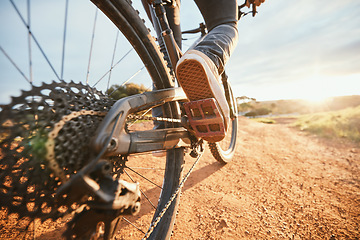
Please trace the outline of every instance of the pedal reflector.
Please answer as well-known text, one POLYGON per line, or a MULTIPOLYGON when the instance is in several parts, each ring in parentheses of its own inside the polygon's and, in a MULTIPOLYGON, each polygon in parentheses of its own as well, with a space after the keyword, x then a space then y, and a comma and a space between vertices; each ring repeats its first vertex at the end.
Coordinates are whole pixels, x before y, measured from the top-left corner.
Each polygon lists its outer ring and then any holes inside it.
POLYGON ((221 113, 219 106, 214 98, 206 99, 188 102, 184 103, 183 105, 187 114, 190 126, 192 127, 195 132, 196 136, 210 142, 216 142, 222 140, 226 135, 224 124, 224 119, 221 113))

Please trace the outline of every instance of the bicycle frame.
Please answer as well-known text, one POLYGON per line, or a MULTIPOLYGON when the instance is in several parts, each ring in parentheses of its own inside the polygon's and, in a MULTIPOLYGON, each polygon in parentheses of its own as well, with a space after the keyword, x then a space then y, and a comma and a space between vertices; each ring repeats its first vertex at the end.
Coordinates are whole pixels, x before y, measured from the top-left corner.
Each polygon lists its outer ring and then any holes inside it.
MULTIPOLYGON (((96 151, 101 151, 108 138, 111 138, 109 146, 106 147, 105 155, 112 155, 138 153, 160 150, 165 150, 177 147, 190 147, 191 143, 188 130, 183 127, 143 131, 128 133, 124 130, 126 118, 129 114, 161 105, 168 102, 177 101, 186 101, 187 97, 181 88, 172 88, 174 89, 155 90, 141 94, 132 96, 118 100, 114 105, 101 124, 97 131, 96 137, 93 146, 96 151), (119 115, 119 121, 115 120, 119 115)), ((182 55, 182 53, 174 38, 172 31, 167 20, 163 0, 153 0, 152 5, 156 14, 156 18, 159 24, 162 38, 165 44, 166 50, 171 62, 172 66, 176 66, 177 62, 182 55)), ((227 81, 227 77, 224 71, 222 78, 225 90, 225 94, 229 103, 231 111, 231 120, 235 117, 235 112, 232 106, 237 103, 231 102, 232 93, 227 81)), ((204 24, 200 24, 199 29, 185 32, 186 33, 192 33, 201 32, 200 40, 206 33, 204 24)), ((187 121, 183 118, 182 123, 187 121)))
MULTIPOLYGON (((138 153, 160 150, 165 150, 177 147, 189 147, 191 143, 187 130, 183 127, 134 132, 135 133, 127 133, 124 129, 126 117, 130 114, 139 111, 155 107, 171 101, 186 101, 187 97, 181 88, 173 88, 175 89, 155 90, 137 95, 132 96, 118 100, 114 105, 101 124, 97 131, 96 137, 93 146, 97 151, 101 151, 107 139, 111 138, 110 143, 104 155, 112 155, 138 153), (119 115, 119 121, 115 120, 119 115)), ((154 0, 152 3, 160 28, 162 37, 165 44, 167 53, 170 59, 172 66, 176 66, 177 62, 182 55, 182 52, 176 43, 168 22, 162 0, 154 0)))
MULTIPOLYGON (((188 131, 184 127, 162 129, 143 131, 138 131, 131 133, 126 132, 124 128, 126 119, 129 114, 161 105, 167 102, 175 101, 186 100, 185 94, 181 88, 171 88, 173 89, 156 90, 137 95, 132 96, 118 100, 113 106, 102 122, 98 129, 94 143, 94 149, 100 152, 109 137, 111 138, 110 143, 104 155, 112 155, 137 153, 160 150, 165 150, 177 147, 189 147, 191 142, 188 135, 188 131)), ((181 121, 179 118, 177 122, 181 121)))
MULTIPOLYGON (((113 194, 102 190, 101 187, 88 176, 90 172, 103 167, 103 164, 101 160, 103 156, 109 156, 126 155, 134 153, 141 153, 159 150, 166 150, 181 147, 195 147, 198 145, 192 143, 188 129, 181 127, 142 131, 128 132, 125 130, 126 120, 129 114, 137 112, 165 104, 166 103, 177 101, 186 101, 187 98, 182 88, 167 88, 169 89, 156 90, 123 98, 117 101, 112 107, 100 124, 96 132, 95 137, 92 143, 93 156, 89 163, 85 166, 73 177, 58 189, 57 196, 61 196, 64 192, 75 195, 77 189, 81 188, 85 189, 98 197, 105 202, 111 202, 114 198, 113 194)), ((175 42, 167 22, 164 9, 160 1, 154 1, 158 3, 157 8, 160 13, 160 24, 168 28, 165 30, 169 53, 174 57, 173 61, 177 61, 181 53, 175 42)), ((186 119, 176 119, 175 122, 186 124, 186 119)))
POLYGON ((154 0, 152 3, 159 25, 161 33, 166 49, 168 55, 172 66, 175 66, 182 55, 182 53, 179 47, 175 41, 173 34, 173 32, 170 28, 166 15, 165 9, 163 5, 163 1, 161 0, 154 0))
MULTIPOLYGON (((126 120, 129 114, 137 112, 165 104, 166 103, 176 101, 186 101, 187 97, 182 89, 178 87, 152 91, 123 98, 117 101, 112 107, 100 124, 96 132, 94 140, 92 143, 93 155, 92 160, 67 182, 57 190, 57 197, 63 193, 70 190, 75 194, 74 189, 71 190, 71 186, 81 186, 96 195, 105 202, 111 202, 114 195, 102 191, 99 185, 90 179, 88 175, 90 172, 102 166, 101 159, 104 156, 115 156, 121 154, 126 155, 134 153, 141 153, 159 150, 166 150, 181 147, 191 147, 195 148, 197 144, 192 144, 192 140, 196 139, 190 135, 188 129, 181 127, 142 131, 128 132, 125 130, 126 120)), ((182 53, 177 45, 167 22, 164 8, 161 0, 154 1, 155 9, 157 9, 159 22, 162 27, 162 34, 166 43, 167 52, 171 56, 173 67, 175 65, 182 53)), ((176 119, 177 122, 182 123, 186 125, 186 119, 176 119)))
MULTIPOLYGON (((90 235, 101 222, 105 227, 104 239, 110 239, 119 221, 120 215, 134 215, 139 213, 141 196, 146 197, 153 219, 149 229, 145 236, 152 235, 157 239, 158 233, 169 237, 175 220, 180 190, 204 152, 204 141, 202 136, 196 134, 196 129, 191 123, 191 112, 185 107, 187 103, 179 104, 188 100, 182 88, 174 86, 172 77, 151 35, 134 8, 128 0, 92 0, 117 27, 127 39, 146 68, 153 83, 161 89, 130 96, 114 102, 92 87, 79 83, 61 81, 34 87, 29 91, 25 91, 8 105, 2 108, 5 114, 1 115, 2 128, 7 136, 0 149, 4 156, 1 163, 5 165, 3 177, 6 181, 2 186, 6 191, 2 202, 13 213, 19 213, 20 218, 29 217, 32 222, 38 217, 57 219, 66 213, 74 211, 74 217, 67 225, 67 231, 63 234, 70 238, 90 235), (149 118, 154 120, 167 122, 164 129, 140 130, 132 131, 126 120, 137 118, 139 112, 162 106, 164 118, 149 118), (197 159, 184 177, 181 176, 184 168, 184 148, 190 149, 189 155, 197 159), (150 159, 137 158, 136 153, 149 153, 159 150, 166 153, 166 157, 150 159), (138 175, 144 186, 141 190, 137 178, 133 178, 125 171, 128 169, 138 175), (30 192, 22 186, 30 186, 35 189, 31 194, 31 199, 24 196, 30 192), (20 195, 22 208, 18 207, 17 200, 20 195), (141 172, 152 173, 149 179, 141 172), (147 197, 158 199, 158 205, 147 197), (26 209, 27 203, 32 203, 34 207, 26 209), (125 182, 126 174, 131 181, 125 182), (10 181, 15 185, 8 186, 10 181)), ((167 0, 146 0, 151 4, 159 25, 166 52, 174 69, 182 53, 176 43, 168 22, 163 4, 175 1, 167 0)), ((210 150, 217 161, 227 162, 223 156, 227 149, 219 147, 218 143, 209 142, 210 150)), ((224 73, 223 78, 225 93, 231 109, 234 99, 224 73)), ((232 127, 230 147, 231 153, 235 152, 237 126, 231 121, 232 127)), ((200 40, 206 33, 204 24, 198 29, 182 33, 202 33, 200 40)), ((147 116, 138 119, 149 119, 147 116)), ((233 155, 227 154, 231 160, 233 155)))
MULTIPOLYGON (((64 192, 74 195, 79 187, 88 191, 100 198, 103 202, 110 203, 114 201, 114 195, 104 190, 93 180, 89 177, 89 173, 97 169, 102 169, 104 164, 101 160, 103 156, 108 156, 127 155, 135 153, 141 153, 162 150, 167 150, 182 147, 192 148, 191 156, 195 157, 200 156, 197 147, 202 145, 202 141, 195 137, 188 128, 184 127, 188 125, 185 117, 182 119, 171 119, 175 122, 180 123, 180 127, 141 131, 130 132, 126 131, 126 120, 129 114, 135 113, 144 110, 163 105, 163 104, 176 101, 187 101, 187 97, 181 87, 151 91, 123 98, 117 101, 112 107, 100 124, 95 135, 94 141, 92 142, 93 156, 91 161, 85 166, 73 177, 58 189, 57 196, 61 196, 64 192)), ((161 0, 155 0, 153 3, 161 29, 164 42, 171 61, 172 66, 175 66, 182 54, 174 39, 173 35, 166 18, 165 11, 161 0)), ((222 76, 226 96, 230 106, 232 119, 236 118, 234 109, 231 108, 235 103, 231 101, 232 97, 232 93, 230 87, 227 83, 227 77, 225 73, 222 76)), ((198 31, 202 33, 200 39, 205 35, 204 26, 200 27, 198 31)), ((193 30, 188 32, 193 33, 193 30)))

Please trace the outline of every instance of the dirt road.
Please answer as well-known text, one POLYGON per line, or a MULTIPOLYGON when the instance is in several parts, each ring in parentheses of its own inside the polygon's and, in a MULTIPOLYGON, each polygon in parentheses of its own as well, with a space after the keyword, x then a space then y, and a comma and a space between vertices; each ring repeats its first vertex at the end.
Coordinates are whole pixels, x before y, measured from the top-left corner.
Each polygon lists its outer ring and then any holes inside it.
MULTIPOLYGON (((268 125, 241 118, 239 122, 239 146, 234 160, 226 165, 222 165, 212 158, 208 148, 204 156, 184 186, 178 215, 172 239, 176 240, 191 239, 343 239, 360 239, 360 147, 347 143, 323 140, 299 131, 290 127, 285 123, 268 125)), ((59 238, 62 228, 57 224, 46 227, 38 228, 36 231, 37 239, 59 238)), ((187 162, 191 163, 193 160, 189 158, 187 162)))
POLYGON ((259 123, 245 119, 240 119, 239 145, 235 159, 230 163, 224 166, 214 161, 208 151, 204 158, 185 186, 182 196, 181 205, 173 239, 360 239, 360 149, 345 143, 325 141, 308 135, 292 128, 285 124, 275 124, 271 125, 259 123))

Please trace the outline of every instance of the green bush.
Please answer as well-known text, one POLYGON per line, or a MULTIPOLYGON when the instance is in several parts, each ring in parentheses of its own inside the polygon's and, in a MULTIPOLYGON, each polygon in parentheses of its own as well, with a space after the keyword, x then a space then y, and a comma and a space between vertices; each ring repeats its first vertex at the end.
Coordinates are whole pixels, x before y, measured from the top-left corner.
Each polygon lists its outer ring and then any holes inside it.
POLYGON ((245 116, 252 117, 257 116, 266 115, 272 112, 271 111, 271 110, 267 108, 259 108, 257 109, 256 109, 245 114, 245 116))
POLYGON ((142 93, 147 91, 147 90, 143 84, 139 85, 134 83, 129 83, 121 86, 117 85, 112 85, 107 91, 107 95, 108 93, 109 97, 115 100, 116 100, 129 96, 142 93))

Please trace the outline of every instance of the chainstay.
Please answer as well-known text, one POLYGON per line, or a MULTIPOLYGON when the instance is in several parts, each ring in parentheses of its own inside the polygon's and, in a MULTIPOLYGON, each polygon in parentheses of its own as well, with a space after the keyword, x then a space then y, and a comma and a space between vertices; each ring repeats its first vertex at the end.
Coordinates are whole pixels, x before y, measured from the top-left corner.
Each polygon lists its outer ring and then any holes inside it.
POLYGON ((156 218, 151 224, 147 232, 142 239, 143 240, 148 238, 154 230, 157 225, 161 220, 164 215, 173 202, 176 197, 180 192, 183 186, 193 170, 194 170, 195 167, 200 160, 204 152, 204 150, 202 150, 195 161, 192 166, 187 173, 183 178, 176 190, 160 212, 158 216, 156 218))
MULTIPOLYGON (((65 175, 65 173, 58 164, 55 159, 54 149, 55 145, 55 139, 58 135, 59 132, 67 122, 71 120, 80 116, 84 116, 88 115, 95 116, 93 115, 104 117, 108 112, 102 112, 90 110, 82 110, 78 112, 73 112, 61 118, 63 119, 56 123, 53 130, 48 134, 48 140, 45 145, 47 152, 45 159, 47 160, 49 168, 53 171, 56 176, 64 183, 68 180, 65 175)), ((175 119, 159 117, 140 116, 136 115, 128 115, 127 119, 136 120, 134 121, 143 120, 161 121, 166 122, 173 122, 180 123, 182 119, 175 119)))

